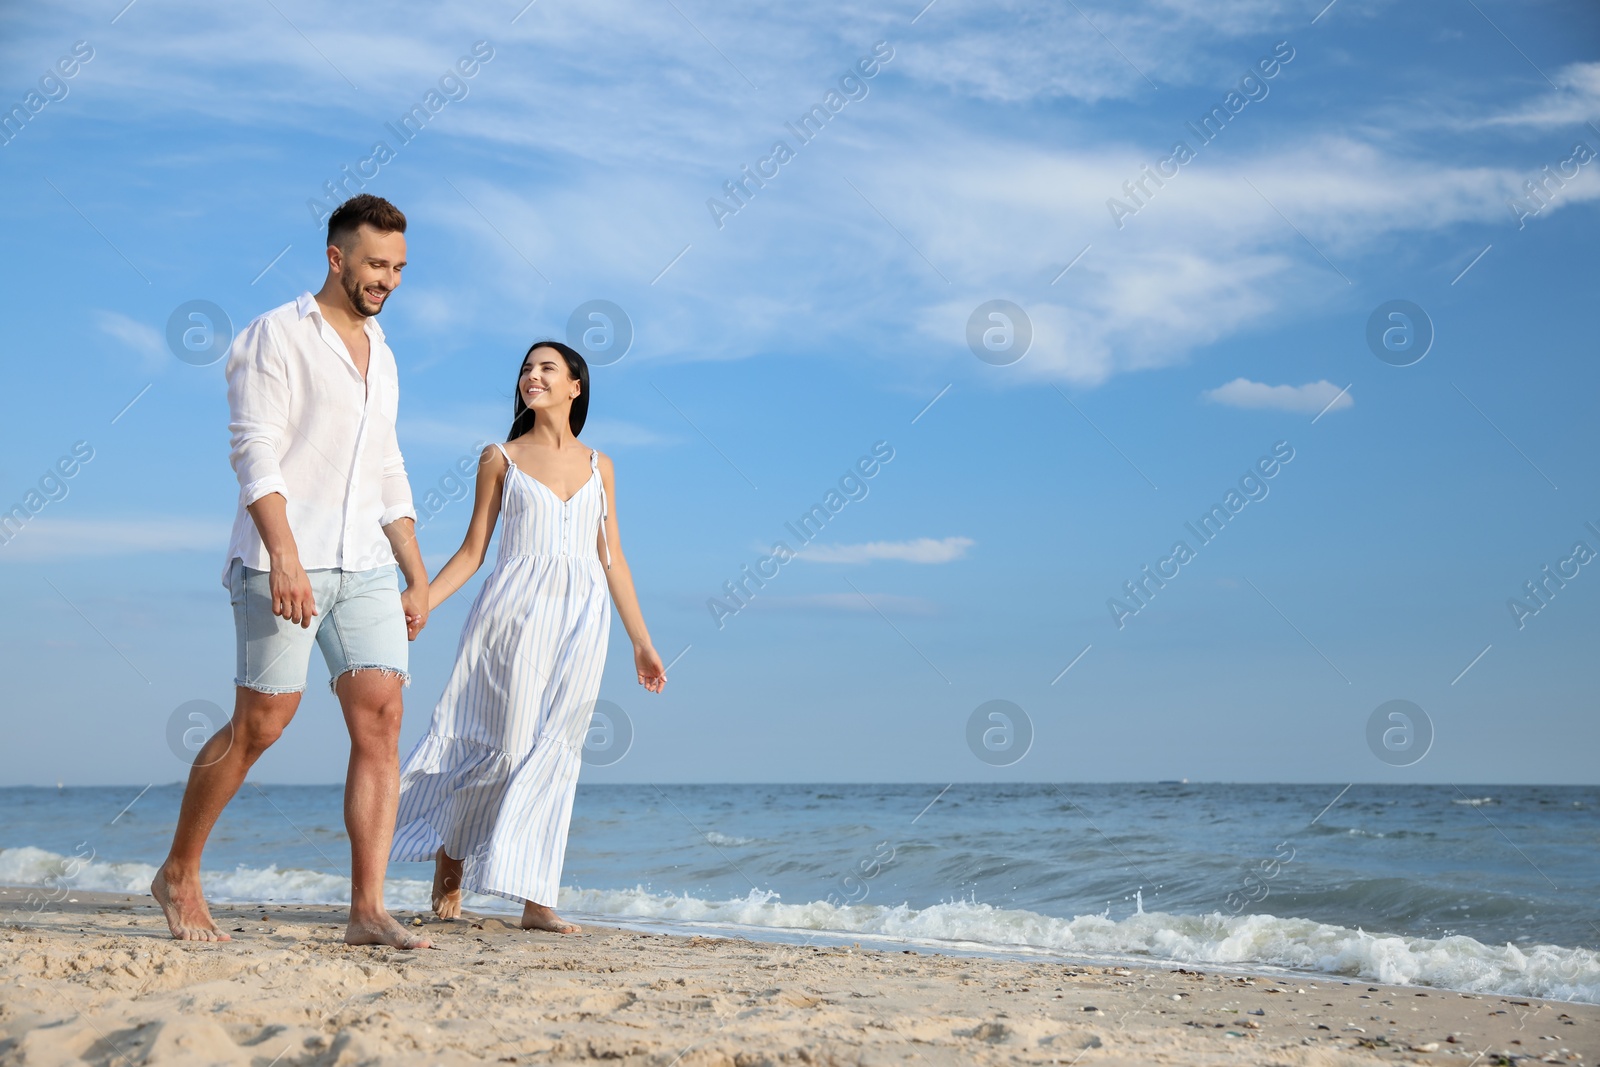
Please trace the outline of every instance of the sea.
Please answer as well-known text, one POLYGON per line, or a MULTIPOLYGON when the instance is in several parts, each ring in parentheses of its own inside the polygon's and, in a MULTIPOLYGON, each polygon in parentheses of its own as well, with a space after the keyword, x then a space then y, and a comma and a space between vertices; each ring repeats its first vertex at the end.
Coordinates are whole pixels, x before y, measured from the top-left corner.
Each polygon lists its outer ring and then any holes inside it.
MULTIPOLYGON (((1336 978, 1600 1004, 1600 786, 1330 785, 1177 783, 579 785, 558 908, 571 918, 657 931, 1130 966, 1156 966, 1336 978)), ((182 793, 176 785, 0 789, 0 884, 37 887, 19 909, 48 908, 78 889, 144 893, 169 842, 182 793)), ((206 853, 204 883, 214 902, 339 904, 348 901, 348 844, 342 823, 342 787, 246 783, 220 822, 206 853)), ((395 912, 427 910, 432 866, 410 863, 391 866, 386 899, 395 912)), ((520 913, 512 900, 468 896, 467 907, 491 913, 520 913)))

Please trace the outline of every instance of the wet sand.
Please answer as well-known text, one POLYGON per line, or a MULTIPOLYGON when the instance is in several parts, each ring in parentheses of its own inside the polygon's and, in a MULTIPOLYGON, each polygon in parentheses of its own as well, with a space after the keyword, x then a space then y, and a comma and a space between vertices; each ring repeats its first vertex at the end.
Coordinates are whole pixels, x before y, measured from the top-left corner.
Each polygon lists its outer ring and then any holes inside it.
POLYGON ((1293 1065, 1593 1063, 1600 1058, 1600 1006, 1378 985, 1356 980, 1240 976, 1172 965, 1139 969, 643 933, 587 924, 581 936, 522 931, 503 918, 477 916, 449 922, 397 911, 435 941, 436 948, 417 952, 343 945, 344 910, 321 906, 219 906, 214 915, 233 943, 175 943, 149 898, 77 891, 40 907, 38 890, 0 889, 0 1064, 162 1064, 317 1065, 589 1062, 656 1067, 779 1064, 874 1064, 1293 1065))

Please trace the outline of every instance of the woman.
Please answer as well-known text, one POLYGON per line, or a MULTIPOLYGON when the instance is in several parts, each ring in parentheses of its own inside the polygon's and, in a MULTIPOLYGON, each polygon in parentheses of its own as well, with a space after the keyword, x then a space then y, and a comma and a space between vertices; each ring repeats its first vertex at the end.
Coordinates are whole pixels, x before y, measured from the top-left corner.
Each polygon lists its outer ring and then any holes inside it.
POLYGON ((506 444, 486 447, 480 459, 473 513, 461 547, 429 584, 430 612, 457 590, 481 567, 498 518, 504 518, 497 561, 469 610, 452 672, 429 728, 403 765, 393 860, 434 860, 433 909, 443 919, 459 917, 462 889, 523 901, 522 927, 574 934, 581 929, 554 913, 583 741, 601 681, 610 623, 607 588, 633 645, 638 682, 657 694, 666 682, 662 661, 651 643, 619 542, 611 460, 578 441, 589 405, 589 371, 583 358, 566 344, 544 340, 530 347, 519 373, 513 420, 506 444))

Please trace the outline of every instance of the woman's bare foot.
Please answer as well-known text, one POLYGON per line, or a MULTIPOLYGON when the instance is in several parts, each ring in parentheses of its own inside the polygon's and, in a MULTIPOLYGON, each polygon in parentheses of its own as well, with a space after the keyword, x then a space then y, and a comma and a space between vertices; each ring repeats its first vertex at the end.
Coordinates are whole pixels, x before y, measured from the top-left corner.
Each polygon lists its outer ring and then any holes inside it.
POLYGON ((373 918, 358 919, 353 915, 347 926, 345 942, 351 945, 383 945, 406 950, 423 949, 433 947, 428 939, 413 935, 386 911, 373 918))
POLYGON ((441 919, 455 919, 461 916, 461 893, 462 861, 449 858, 442 846, 436 852, 434 877, 432 891, 432 906, 435 913, 441 919))
POLYGON ((581 933, 581 927, 560 918, 551 908, 528 901, 525 905, 520 925, 524 929, 536 929, 565 934, 574 934, 581 933))
POLYGON ((218 928, 210 915, 197 879, 169 881, 164 865, 151 884, 151 894, 161 907, 174 939, 192 941, 231 941, 231 937, 218 928))

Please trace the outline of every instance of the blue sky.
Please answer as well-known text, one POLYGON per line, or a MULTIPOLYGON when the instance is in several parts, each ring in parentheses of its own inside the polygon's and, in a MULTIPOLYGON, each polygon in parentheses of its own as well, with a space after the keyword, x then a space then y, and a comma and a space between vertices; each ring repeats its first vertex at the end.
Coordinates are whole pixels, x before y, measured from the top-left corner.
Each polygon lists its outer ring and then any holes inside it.
MULTIPOLYGON (((904 780, 1594 781, 1600 567, 1582 565, 1540 606, 1523 588, 1584 543, 1600 552, 1594 316, 1600 17, 1585 3, 1297 1, 723 7, 693 2, 396 5, 365 21, 297 0, 230 10, 115 1, 5 9, 3 106, 33 107, 0 147, 7 352, 0 374, 0 506, 41 505, 0 550, 5 722, 0 783, 145 783, 183 776, 165 738, 172 711, 192 699, 232 705, 233 632, 219 570, 235 499, 221 367, 178 360, 164 336, 173 311, 192 299, 220 305, 234 327, 320 283, 323 241, 312 202, 348 167, 408 213, 410 266, 382 321, 402 370, 400 439, 418 498, 479 440, 503 435, 522 350, 594 298, 623 307, 636 336, 624 359, 595 371, 589 442, 615 458, 622 538, 671 681, 659 697, 637 687, 620 625, 601 692, 633 719, 634 749, 586 781, 904 780), (879 442, 894 452, 816 540, 719 628, 708 605, 879 442), (1023 708, 1034 736, 1023 759, 995 768, 968 751, 968 717, 997 698, 1023 708), (1435 336, 1421 361, 1381 360, 1366 342, 1369 316, 1396 299, 1421 307, 1435 336), (1421 760, 1379 759, 1366 740, 1373 710, 1398 698, 1424 709, 1434 740, 1421 760), (1022 307, 1034 336, 1022 359, 982 361, 967 344, 968 318, 992 299, 1022 307), (1186 531, 1275 448, 1293 450, 1208 544, 1186 531), (1183 539, 1193 554, 1119 629, 1109 602, 1183 539), (749 167, 771 176, 733 213, 724 189, 749 167), (94 454, 58 483, 46 477, 79 441, 94 454), (804 142, 790 127, 816 105, 830 117, 804 142), (390 128, 419 105, 429 119, 407 142, 390 128), (1212 140, 1191 128, 1217 109, 1212 140)), ((256 772, 266 782, 342 778, 342 728, 316 659, 301 716, 256 772)), ((446 676, 474 584, 436 614, 414 648, 404 747, 420 734, 446 676)), ((456 548, 469 506, 452 502, 420 535, 433 568, 456 548)))

